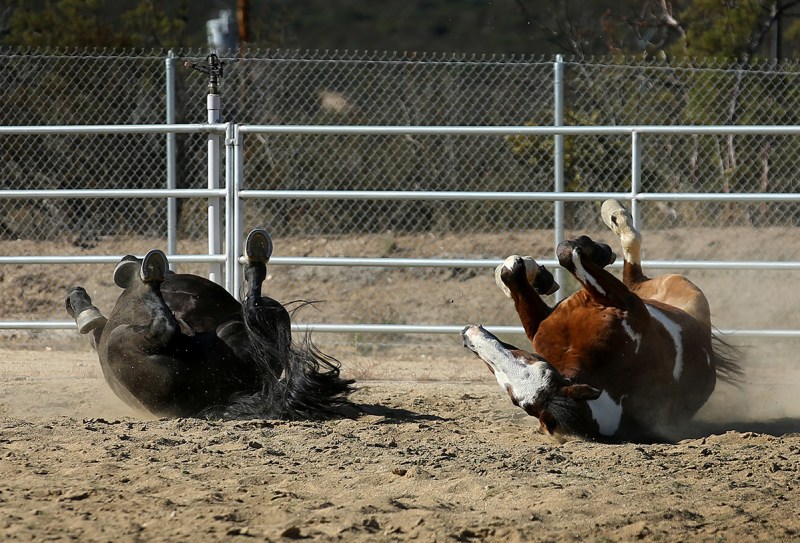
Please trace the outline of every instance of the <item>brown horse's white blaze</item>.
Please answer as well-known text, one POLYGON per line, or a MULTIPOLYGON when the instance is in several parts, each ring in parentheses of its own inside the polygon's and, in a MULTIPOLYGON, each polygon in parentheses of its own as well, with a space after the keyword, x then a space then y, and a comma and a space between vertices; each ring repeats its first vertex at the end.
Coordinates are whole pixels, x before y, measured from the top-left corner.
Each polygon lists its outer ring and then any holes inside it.
POLYGON ((540 420, 543 431, 552 434, 578 434, 597 437, 636 439, 655 436, 690 419, 708 398, 715 386, 718 366, 732 365, 714 352, 709 328, 687 313, 658 300, 644 300, 604 268, 616 258, 609 247, 583 236, 559 244, 557 251, 559 262, 581 285, 581 289, 551 309, 531 287, 527 264, 521 256, 509 257, 497 270, 496 277, 511 297, 535 354, 527 353, 501 342, 479 327, 467 327, 462 334, 465 344, 489 365, 498 381, 515 403, 540 420))
POLYGON ((666 274, 651 279, 644 274, 641 265, 641 251, 642 237, 639 231, 635 228, 631 214, 617 200, 606 200, 601 207, 601 216, 605 224, 619 237, 623 253, 624 262, 623 271, 623 281, 628 288, 642 298, 660 301, 683 310, 711 329, 710 307, 707 298, 697 286, 685 277, 677 274, 666 274))
POLYGON ((560 430, 554 423, 557 419, 549 412, 553 404, 568 401, 586 400, 590 411, 588 415, 594 424, 591 429, 599 432, 608 431, 612 433, 618 425, 621 415, 621 408, 609 406, 607 401, 599 399, 604 393, 587 385, 573 383, 566 379, 550 364, 539 356, 504 344, 480 325, 469 325, 462 332, 463 344, 485 362, 501 387, 509 396, 513 404, 524 410, 530 415, 539 418, 543 432, 554 434, 560 430))

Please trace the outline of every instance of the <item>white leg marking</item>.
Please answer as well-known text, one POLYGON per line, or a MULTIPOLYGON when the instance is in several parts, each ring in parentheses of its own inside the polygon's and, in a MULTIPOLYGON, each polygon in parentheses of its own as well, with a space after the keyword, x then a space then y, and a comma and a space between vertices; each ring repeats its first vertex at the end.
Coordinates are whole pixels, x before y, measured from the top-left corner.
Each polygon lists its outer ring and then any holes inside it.
POLYGON ((528 256, 521 257, 518 255, 511 255, 504 260, 504 262, 495 269, 495 281, 497 285, 506 296, 506 297, 511 298, 511 290, 502 282, 501 275, 503 269, 513 270, 513 266, 517 259, 521 258, 525 266, 527 280, 532 286, 538 273, 538 265, 532 257, 528 256))
POLYGON ((613 436, 618 431, 623 412, 622 403, 622 397, 619 404, 615 402, 606 391, 603 391, 599 398, 587 401, 594 419, 598 426, 600 434, 607 436, 613 436))
POLYGON ((641 345, 641 334, 634 331, 630 325, 627 320, 623 320, 622 323, 623 328, 627 334, 636 345, 635 352, 638 353, 641 345))
POLYGON ((573 263, 575 267, 575 274, 581 282, 589 284, 598 292, 602 295, 606 294, 605 290, 599 285, 595 278, 586 272, 582 265, 577 249, 573 249, 573 263))
POLYGON ((645 304, 651 316, 657 320, 665 329, 672 338, 674 343, 676 352, 673 373, 673 377, 677 382, 680 378, 684 366, 683 353, 683 347, 680 327, 673 321, 666 316, 663 312, 648 304, 645 304))

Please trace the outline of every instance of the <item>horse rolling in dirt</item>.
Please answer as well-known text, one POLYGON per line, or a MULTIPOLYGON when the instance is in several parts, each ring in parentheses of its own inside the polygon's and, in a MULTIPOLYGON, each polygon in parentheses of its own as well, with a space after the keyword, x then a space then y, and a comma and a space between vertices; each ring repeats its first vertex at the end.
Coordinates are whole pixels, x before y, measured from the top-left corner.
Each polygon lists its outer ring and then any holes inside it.
MULTIPOLYGON (((541 431, 557 438, 572 435, 611 440, 643 440, 662 439, 693 417, 715 388, 717 377, 733 380, 739 370, 726 350, 715 347, 710 326, 683 310, 656 299, 644 299, 605 269, 616 258, 609 246, 583 236, 559 244, 556 253, 560 265, 570 272, 582 288, 552 308, 543 301, 535 284, 539 268, 530 257, 510 256, 496 271, 498 284, 513 301, 533 350, 533 354, 502 342, 480 326, 467 326, 462 333, 464 344, 483 359, 513 403, 539 419, 541 431)), ((667 289, 660 298, 669 300, 671 291, 667 289)))
POLYGON ((272 248, 271 238, 265 230, 257 229, 250 233, 245 243, 247 292, 242 305, 219 285, 202 277, 169 272, 167 256, 159 250, 150 251, 143 259, 125 256, 114 270, 114 282, 123 289, 108 320, 101 314, 82 287, 73 287, 66 295, 66 309, 97 351, 104 376, 111 389, 130 406, 161 416, 197 416, 213 418, 258 418, 311 419, 335 416, 346 403, 353 381, 340 379, 338 361, 316 350, 307 334, 300 344, 292 341, 290 315, 282 304, 260 294, 272 248))

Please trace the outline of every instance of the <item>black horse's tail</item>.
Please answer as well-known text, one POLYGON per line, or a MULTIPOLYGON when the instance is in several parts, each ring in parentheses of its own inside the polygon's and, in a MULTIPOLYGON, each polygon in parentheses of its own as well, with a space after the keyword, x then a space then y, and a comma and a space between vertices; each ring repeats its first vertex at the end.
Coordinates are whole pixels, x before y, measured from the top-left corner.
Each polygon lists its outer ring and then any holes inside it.
POLYGON ((290 314, 279 302, 266 297, 261 297, 255 300, 246 300, 243 309, 244 320, 253 351, 253 355, 262 377, 262 389, 257 393, 236 398, 227 407, 225 416, 233 418, 257 417, 295 420, 302 419, 322 419, 341 415, 344 408, 350 404, 346 396, 353 390, 354 381, 340 378, 340 364, 338 360, 321 352, 313 343, 308 332, 299 343, 292 340, 290 314))

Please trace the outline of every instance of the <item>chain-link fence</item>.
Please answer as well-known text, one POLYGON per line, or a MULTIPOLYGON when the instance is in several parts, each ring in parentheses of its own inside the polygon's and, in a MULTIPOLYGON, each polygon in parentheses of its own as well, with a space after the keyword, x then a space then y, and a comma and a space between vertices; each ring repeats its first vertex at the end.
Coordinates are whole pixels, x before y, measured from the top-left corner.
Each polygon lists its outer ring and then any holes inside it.
MULTIPOLYGON (((221 86, 222 120, 251 125, 495 126, 552 125, 558 116, 568 125, 797 125, 799 64, 738 67, 711 62, 663 63, 632 60, 250 51, 242 58, 225 57, 221 86), (564 101, 555 100, 560 80, 564 101)), ((244 189, 553 192, 556 139, 552 135, 338 134, 269 133, 249 133, 244 144, 244 189)), ((553 201, 456 200, 288 199, 247 199, 244 229, 266 225, 276 238, 276 255, 299 256, 500 259, 516 251, 552 259, 554 214, 553 201)), ((175 123, 205 123, 208 77, 185 65, 206 60, 206 52, 191 52, 57 51, 0 49, 0 124, 5 126, 165 124, 170 110, 175 123)), ((511 304, 503 304, 491 286, 491 272, 464 268, 335 268, 295 266, 271 279, 271 289, 282 299, 332 300, 323 313, 305 313, 316 323, 448 324, 481 321, 499 325, 519 325, 511 304)), ((167 189, 169 147, 165 134, 93 134, 25 134, 0 136, 0 189, 167 189)), ((0 198, 0 249, 11 255, 139 254, 162 244, 167 227, 167 201, 162 198, 0 198)), ((645 134, 640 137, 642 190, 649 192, 796 193, 800 150, 797 135, 645 134)), ((641 200, 638 207, 651 258, 682 260, 796 260, 794 233, 800 217, 796 201, 694 201, 686 198, 674 201, 641 200)), ((65 319, 58 293, 75 284, 91 285, 101 307, 110 308, 117 293, 108 274, 87 266, 9 265, 0 270, 0 310, 6 319, 65 319)), ((722 315, 714 323, 722 328, 771 328, 796 321, 796 306, 776 289, 730 300, 728 284, 788 285, 786 272, 754 270, 730 279, 727 271, 695 273, 722 315), (771 314, 762 318, 740 307, 768 306, 771 314)), ((566 191, 629 192, 631 185, 631 138, 627 135, 570 135, 562 137, 566 191)), ((176 188, 204 188, 208 182, 206 135, 175 134, 176 188)), ((179 254, 201 254, 209 231, 205 197, 179 199, 179 254)), ((570 232, 609 235, 599 218, 597 201, 566 202, 565 223, 570 232)), ((358 347, 365 343, 357 333, 348 339, 358 347)))
MULTIPOLYGON (((244 58, 226 58, 221 86, 223 120, 252 124, 417 125, 441 126, 552 125, 554 117, 554 59, 524 57, 249 51, 244 58)), ((553 137, 296 135, 270 136, 247 148, 247 188, 264 189, 548 191, 553 189, 553 137)), ((752 125, 796 124, 800 101, 797 82, 800 65, 734 67, 710 62, 665 63, 606 59, 565 59, 565 124, 594 126, 651 124, 752 125)), ((5 50, 0 50, 2 125, 101 124, 152 124, 165 122, 167 55, 154 52, 5 50)), ((282 201, 258 203, 249 211, 278 235, 367 232, 449 232, 551 227, 550 205, 491 202, 387 202, 334 200, 322 202, 282 201)), ((668 135, 647 137, 642 148, 644 190, 664 192, 794 192, 800 152, 797 139, 789 136, 711 136, 668 135)), ((163 135, 67 136, 11 136, 1 139, 0 186, 4 188, 165 188, 166 153, 163 135)), ((77 200, 46 201, 0 200, 0 236, 37 240, 69 238, 77 245, 90 246, 95 239, 162 232, 166 221, 165 205, 157 200, 77 200)), ((625 136, 573 136, 565 140, 566 189, 580 191, 621 191, 630 186, 630 143, 625 136)), ((796 203, 770 205, 697 203, 676 205, 644 204, 641 214, 646 228, 686 225, 790 225, 799 221, 796 203)), ((185 60, 203 60, 204 53, 187 51, 175 54, 175 122, 204 122, 207 78, 185 66, 185 60)), ((177 136, 177 187, 203 187, 206 180, 203 136, 177 136)), ((204 202, 186 199, 180 207, 180 230, 184 236, 205 235, 204 202)), ((578 228, 597 224, 593 204, 567 204, 567 225, 578 228)))

